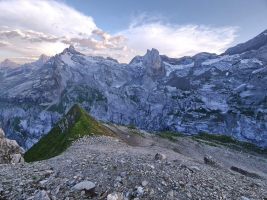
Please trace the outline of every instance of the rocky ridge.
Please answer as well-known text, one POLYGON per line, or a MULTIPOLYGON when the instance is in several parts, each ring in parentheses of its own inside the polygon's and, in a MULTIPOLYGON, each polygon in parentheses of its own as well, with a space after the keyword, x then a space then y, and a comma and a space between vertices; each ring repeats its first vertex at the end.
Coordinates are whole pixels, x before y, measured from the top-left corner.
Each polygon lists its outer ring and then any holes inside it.
POLYGON ((23 65, 17 68, 0 68, 0 122, 8 137, 15 140, 22 146, 28 149, 53 127, 73 104, 78 103, 94 117, 99 120, 118 124, 135 126, 145 130, 154 131, 170 130, 190 135, 204 132, 208 133, 228 135, 242 141, 250 142, 262 147, 267 147, 267 61, 266 40, 267 36, 266 31, 250 41, 229 49, 222 55, 207 53, 201 53, 191 57, 172 58, 162 55, 155 49, 150 50, 143 56, 137 56, 128 64, 120 64, 114 59, 99 57, 87 56, 77 52, 73 46, 52 57, 41 66, 33 63, 23 65))

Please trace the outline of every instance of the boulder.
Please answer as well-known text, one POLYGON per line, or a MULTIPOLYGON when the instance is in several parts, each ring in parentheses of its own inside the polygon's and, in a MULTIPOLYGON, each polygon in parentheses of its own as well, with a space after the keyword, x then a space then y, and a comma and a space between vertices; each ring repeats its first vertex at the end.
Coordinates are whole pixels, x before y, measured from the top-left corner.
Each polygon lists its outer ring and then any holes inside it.
POLYGON ((94 194, 95 196, 95 187, 96 187, 95 183, 94 183, 90 181, 83 181, 79 183, 74 186, 73 189, 80 191, 85 191, 87 195, 93 196, 94 194))
POLYGON ((42 191, 37 192, 33 199, 34 200, 50 200, 50 198, 48 194, 45 190, 40 190, 42 191))
POLYGON ((114 192, 112 193, 107 196, 107 200, 123 200, 123 195, 120 193, 114 192))
POLYGON ((0 164, 11 164, 24 163, 23 154, 24 154, 24 150, 19 146, 15 140, 12 140, 5 138, 5 134, 3 130, 0 127, 0 164))
POLYGON ((155 156, 155 160, 165 160, 166 159, 166 155, 159 153, 158 152, 155 156))

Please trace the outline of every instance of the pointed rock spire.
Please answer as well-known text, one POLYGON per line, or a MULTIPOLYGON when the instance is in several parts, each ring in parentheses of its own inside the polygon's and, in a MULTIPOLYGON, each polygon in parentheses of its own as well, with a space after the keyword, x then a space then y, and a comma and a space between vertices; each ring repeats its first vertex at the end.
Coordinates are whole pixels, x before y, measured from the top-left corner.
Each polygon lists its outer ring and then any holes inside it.
POLYGON ((147 50, 147 52, 144 57, 144 64, 148 67, 155 69, 156 69, 156 70, 161 68, 162 62, 161 58, 159 54, 159 51, 156 49, 152 48, 152 50, 147 50))
POLYGON ((70 45, 68 48, 64 49, 63 53, 68 53, 75 54, 79 53, 75 48, 73 45, 70 45))
POLYGON ((157 76, 164 75, 165 73, 165 69, 160 55, 158 50, 153 48, 151 50, 147 50, 147 52, 144 56, 143 59, 143 63, 147 68, 147 73, 152 76, 157 76))

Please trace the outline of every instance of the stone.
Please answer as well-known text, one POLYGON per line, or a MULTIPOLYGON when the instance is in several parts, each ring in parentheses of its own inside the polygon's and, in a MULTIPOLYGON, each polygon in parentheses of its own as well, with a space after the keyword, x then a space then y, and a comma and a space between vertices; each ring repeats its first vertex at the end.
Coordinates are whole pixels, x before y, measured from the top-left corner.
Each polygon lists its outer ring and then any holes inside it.
POLYGON ((137 188, 137 196, 142 196, 144 193, 144 191, 143 187, 139 186, 137 188))
POLYGON ((48 194, 45 190, 40 190, 42 191, 38 191, 36 195, 34 196, 33 200, 51 200, 48 194))
POLYGON ((240 200, 250 200, 250 199, 244 196, 242 196, 240 200))
POLYGON ((148 185, 148 181, 144 180, 145 181, 141 181, 143 182, 141 183, 143 187, 147 186, 148 185))
POLYGON ((24 163, 24 159, 21 154, 12 154, 11 157, 11 163, 15 164, 20 163, 24 163))
POLYGON ((107 200, 123 200, 123 195, 120 193, 114 192, 112 193, 107 196, 107 200))
POLYGON ((118 182, 122 183, 120 182, 122 182, 122 177, 118 176, 119 177, 116 177, 115 181, 118 182))
POLYGON ((90 181, 83 181, 79 183, 74 186, 73 189, 78 190, 84 190, 90 192, 94 192, 96 186, 95 183, 94 183, 90 181))
POLYGON ((165 160, 166 159, 166 155, 165 155, 161 153, 157 153, 155 156, 155 160, 165 160))
POLYGON ((3 130, 1 128, 0 131, 0 164, 11 164, 24 163, 24 160, 22 155, 24 152, 24 151, 18 144, 15 140, 12 140, 5 138, 5 134, 3 130))
POLYGON ((167 195, 167 199, 172 200, 174 199, 174 191, 172 190, 168 192, 167 195))
POLYGON ((192 170, 195 171, 200 171, 200 168, 197 166, 192 166, 188 168, 192 170))
POLYGON ((204 162, 205 164, 213 166, 217 166, 218 165, 216 161, 214 160, 212 156, 208 155, 204 157, 204 162))

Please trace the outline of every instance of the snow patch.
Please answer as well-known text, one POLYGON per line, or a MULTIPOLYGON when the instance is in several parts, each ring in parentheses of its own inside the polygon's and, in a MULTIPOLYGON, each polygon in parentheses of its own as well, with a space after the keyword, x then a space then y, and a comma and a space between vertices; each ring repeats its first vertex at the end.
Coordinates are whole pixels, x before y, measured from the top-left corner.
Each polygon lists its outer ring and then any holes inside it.
POLYGON ((244 98, 247 97, 254 95, 251 91, 244 91, 240 93, 240 97, 244 98))
POLYGON ((61 60, 66 64, 70 66, 74 66, 75 65, 73 61, 74 60, 72 60, 70 55, 65 53, 66 54, 61 55, 61 60))
POLYGON ((252 74, 255 74, 263 71, 267 68, 263 67, 265 68, 262 68, 252 71, 252 74))
POLYGON ((223 60, 227 57, 230 57, 227 55, 225 56, 223 56, 218 58, 207 60, 202 63, 202 65, 210 65, 218 62, 223 60))
POLYGON ((166 75, 169 76, 171 72, 172 72, 176 70, 183 70, 187 68, 190 68, 194 66, 194 62, 191 63, 186 65, 173 65, 166 62, 164 62, 166 71, 166 75))
POLYGON ((245 89, 247 85, 248 84, 242 84, 240 85, 233 90, 235 91, 240 91, 245 89))
POLYGON ((261 65, 263 65, 262 61, 259 60, 255 58, 251 59, 243 59, 241 60, 241 64, 255 63, 261 65))

